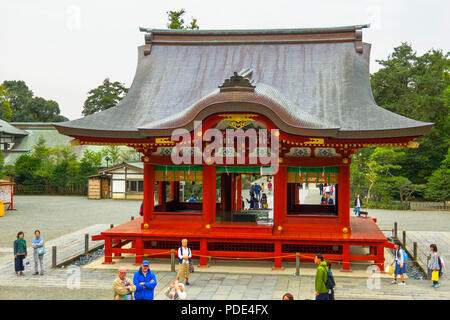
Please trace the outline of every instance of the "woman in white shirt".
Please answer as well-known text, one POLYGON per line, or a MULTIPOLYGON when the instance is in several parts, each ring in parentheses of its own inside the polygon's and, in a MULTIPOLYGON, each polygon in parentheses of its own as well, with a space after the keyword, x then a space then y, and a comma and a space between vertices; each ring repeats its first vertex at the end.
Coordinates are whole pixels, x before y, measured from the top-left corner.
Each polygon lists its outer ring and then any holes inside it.
POLYGON ((186 285, 189 285, 189 277, 190 273, 189 268, 192 255, 191 252, 190 248, 187 247, 187 239, 184 239, 181 241, 182 245, 178 250, 178 255, 179 267, 177 277, 178 282, 179 281, 181 277, 186 279, 186 285))

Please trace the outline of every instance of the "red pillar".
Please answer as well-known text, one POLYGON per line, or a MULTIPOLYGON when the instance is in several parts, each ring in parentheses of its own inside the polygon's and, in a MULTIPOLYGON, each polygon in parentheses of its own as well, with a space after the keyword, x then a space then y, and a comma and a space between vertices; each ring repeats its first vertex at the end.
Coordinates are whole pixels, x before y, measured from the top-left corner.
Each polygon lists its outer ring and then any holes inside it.
POLYGON ((236 211, 236 176, 233 174, 232 173, 231 180, 231 209, 232 211, 236 211))
POLYGON ((111 264, 115 263, 112 261, 112 240, 110 237, 106 237, 105 239, 104 246, 104 264, 111 264))
POLYGON ((170 193, 170 200, 174 200, 175 184, 175 182, 171 182, 170 185, 171 186, 170 193))
POLYGON ((215 221, 216 209, 216 196, 215 198, 216 190, 216 167, 209 165, 203 165, 203 202, 202 206, 203 214, 203 218, 205 225, 210 224, 215 221))
POLYGON ((298 184, 295 184, 294 191, 294 204, 300 204, 299 192, 300 188, 299 188, 298 184))
POLYGON ((283 224, 286 215, 287 207, 287 167, 283 166, 279 166, 278 172, 274 176, 273 188, 274 190, 274 225, 277 229, 278 226, 283 224))
POLYGON ((207 240, 205 239, 201 239, 200 242, 200 263, 199 267, 206 267, 207 265, 207 240))
MULTIPOLYGON (((163 181, 164 182, 159 182, 158 189, 159 189, 159 185, 161 185, 161 202, 162 208, 160 209, 164 212, 168 211, 167 210, 166 207, 167 191, 166 187, 166 183, 163 181)), ((159 194, 159 190, 158 191, 159 194)))
POLYGON ((350 159, 348 159, 348 163, 343 165, 339 167, 338 180, 338 189, 339 187, 338 196, 338 207, 339 220, 342 228, 347 227, 345 228, 350 228, 350 163, 350 159))
POLYGON ((158 197, 158 205, 161 205, 163 202, 163 196, 164 182, 162 181, 158 181, 158 191, 157 189, 158 197))
POLYGON ((236 176, 237 191, 236 206, 236 210, 240 211, 241 209, 242 211, 242 179, 240 174, 238 174, 237 178, 236 176))
POLYGON ((136 238, 135 243, 135 255, 136 253, 135 260, 135 264, 142 264, 143 260, 143 240, 140 236, 140 238, 136 238))
POLYGON ((281 269, 282 267, 282 257, 281 259, 282 251, 282 246, 280 241, 275 241, 274 247, 275 245, 275 249, 274 256, 275 254, 274 265, 274 269, 281 269))
POLYGON ((150 222, 153 218, 154 204, 154 165, 144 162, 144 192, 143 207, 144 211, 143 218, 143 225, 150 222))
POLYGON ((172 195, 172 200, 176 201, 174 202, 179 202, 180 187, 180 183, 179 181, 175 181, 174 183, 173 181, 171 193, 172 195))
POLYGON ((343 247, 343 270, 345 271, 349 271, 350 269, 350 245, 346 244, 344 244, 343 247))
POLYGON ((378 267, 379 267, 381 272, 385 271, 384 270, 384 264, 385 260, 384 255, 384 246, 382 245, 377 245, 376 250, 376 263, 378 267))

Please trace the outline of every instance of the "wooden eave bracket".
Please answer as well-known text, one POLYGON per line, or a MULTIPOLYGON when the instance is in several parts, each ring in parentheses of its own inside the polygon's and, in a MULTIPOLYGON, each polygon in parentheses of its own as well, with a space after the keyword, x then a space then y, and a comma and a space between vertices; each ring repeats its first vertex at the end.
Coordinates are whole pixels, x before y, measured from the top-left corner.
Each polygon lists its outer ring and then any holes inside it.
POLYGON ((359 29, 355 29, 355 48, 356 52, 361 53, 362 55, 363 51, 362 34, 362 30, 360 27, 359 29))
POLYGON ((145 34, 145 39, 144 54, 145 56, 150 55, 151 52, 151 48, 153 40, 153 33, 150 32, 145 34))

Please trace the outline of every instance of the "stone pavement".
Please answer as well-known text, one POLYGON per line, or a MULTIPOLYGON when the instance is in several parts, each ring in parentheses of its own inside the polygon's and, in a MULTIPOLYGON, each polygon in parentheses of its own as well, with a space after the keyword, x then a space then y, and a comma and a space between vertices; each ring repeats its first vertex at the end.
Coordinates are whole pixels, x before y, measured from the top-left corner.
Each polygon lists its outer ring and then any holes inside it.
MULTIPOLYGON (((108 225, 111 223, 118 224, 129 220, 133 214, 136 218, 140 202, 128 200, 89 200, 83 197, 39 196, 17 196, 15 206, 20 210, 6 213, 5 217, 0 217, 0 231, 2 235, 0 239, 0 299, 112 299, 111 285, 116 275, 116 270, 95 270, 75 267, 51 269, 47 269, 45 276, 32 276, 32 265, 27 266, 24 277, 16 277, 12 265, 12 245, 18 230, 24 230, 27 241, 31 242, 32 233, 36 227, 40 229, 48 245, 61 236, 98 224, 108 225)), ((285 292, 290 291, 296 299, 313 299, 313 268, 301 267, 301 277, 296 277, 292 274, 269 274, 229 273, 218 270, 214 273, 202 272, 195 272, 191 278, 192 285, 188 287, 188 299, 280 299, 285 292)), ((356 272, 341 276, 336 268, 336 299, 450 299, 450 283, 444 278, 439 289, 429 288, 430 281, 418 280, 408 280, 405 287, 390 285, 390 279, 381 277, 379 289, 370 289, 367 285, 367 276, 356 277, 356 272)), ((440 251, 445 252, 447 240, 439 243, 440 232, 447 232, 450 228, 450 213, 440 211, 397 211, 368 209, 370 216, 377 218, 380 225, 390 231, 394 221, 398 221, 399 230, 407 230, 408 235, 422 237, 420 243, 436 242, 440 251), (416 230, 427 232, 420 235, 416 230)), ((156 291, 156 299, 166 299, 162 292, 177 275, 167 271, 156 271, 158 284, 156 291)), ((285 271, 291 271, 288 264, 285 271)), ((131 269, 128 276, 132 277, 131 269)))
MULTIPOLYGON (((190 281, 191 285, 187 287, 188 300, 279 300, 285 292, 293 293, 295 299, 314 299, 314 276, 303 276, 299 277, 283 275, 274 276, 270 275, 237 274, 215 273, 195 273, 191 275, 190 281)), ((116 275, 116 270, 93 270, 74 268, 52 270, 43 276, 31 276, 29 270, 24 277, 19 277, 2 274, 0 278, 0 299, 112 299, 112 282, 116 275)), ((450 286, 444 285, 437 289, 429 287, 429 281, 413 280, 408 281, 405 287, 391 284, 389 279, 379 279, 379 284, 371 282, 367 285, 367 279, 363 278, 336 277, 336 285, 335 296, 337 300, 357 300, 428 299, 450 299, 450 286)), ((164 291, 176 277, 176 272, 155 272, 158 284, 155 293, 155 300, 165 300, 164 291)), ((132 278, 133 273, 129 272, 128 276, 132 278)))

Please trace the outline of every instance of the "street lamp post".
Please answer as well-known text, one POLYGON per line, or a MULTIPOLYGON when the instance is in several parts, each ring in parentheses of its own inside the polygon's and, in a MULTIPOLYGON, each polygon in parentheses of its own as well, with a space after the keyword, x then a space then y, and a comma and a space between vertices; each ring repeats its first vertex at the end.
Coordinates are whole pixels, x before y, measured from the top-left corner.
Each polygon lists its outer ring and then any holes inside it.
POLYGON ((110 159, 109 156, 106 156, 105 161, 106 159, 107 169, 108 167, 108 163, 110 159))

